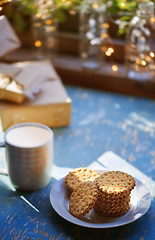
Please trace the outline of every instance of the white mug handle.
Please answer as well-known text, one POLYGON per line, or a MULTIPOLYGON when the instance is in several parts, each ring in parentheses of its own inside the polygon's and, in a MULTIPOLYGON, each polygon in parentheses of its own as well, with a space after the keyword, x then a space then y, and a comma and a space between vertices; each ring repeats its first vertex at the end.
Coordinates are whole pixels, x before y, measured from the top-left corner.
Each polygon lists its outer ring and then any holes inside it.
MULTIPOLYGON (((0 168, 0 174, 4 175, 8 175, 7 169, 4 169, 0 168)), ((5 142, 0 142, 0 147, 5 147, 5 142)))

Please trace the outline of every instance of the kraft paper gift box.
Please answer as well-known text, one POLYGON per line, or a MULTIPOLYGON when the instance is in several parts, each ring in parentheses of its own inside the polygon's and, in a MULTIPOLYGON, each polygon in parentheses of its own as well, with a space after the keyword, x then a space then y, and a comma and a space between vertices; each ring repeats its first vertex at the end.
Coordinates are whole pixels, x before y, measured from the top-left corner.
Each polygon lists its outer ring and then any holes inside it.
POLYGON ((21 46, 21 43, 19 39, 13 29, 8 20, 6 16, 2 15, 1 17, 0 15, 0 59, 6 55, 7 54, 17 49, 21 46))
POLYGON ((26 99, 22 104, 18 105, 10 102, 0 101, 0 106, 1 122, 3 131, 7 130, 10 127, 16 124, 26 122, 35 122, 43 124, 49 127, 56 127, 65 126, 70 123, 71 113, 71 100, 68 95, 64 87, 59 79, 56 79, 52 81, 48 81, 43 84, 42 89, 37 95, 35 99, 26 99))
POLYGON ((44 83, 43 81, 40 91, 36 94, 34 98, 30 99, 31 98, 26 98, 21 104, 17 104, 12 102, 0 101, 0 110, 1 122, 3 131, 7 130, 10 127, 16 124, 26 122, 35 122, 43 124, 50 127, 56 127, 65 126, 70 124, 71 116, 71 100, 68 95, 65 88, 62 83, 59 77, 55 71, 52 65, 47 61, 36 61, 32 62, 22 62, 14 64, 13 65, 25 70, 19 72, 18 78, 21 79, 23 77, 25 81, 28 79, 28 75, 26 73, 30 73, 34 74, 35 72, 40 75, 41 75, 47 79, 44 83))
MULTIPOLYGON (((37 61, 31 62, 21 62, 13 64, 7 66, 1 62, 0 74, 6 74, 5 78, 0 87, 0 97, 2 100, 0 100, 0 113, 2 128, 3 131, 16 124, 26 122, 35 122, 39 123, 44 124, 50 127, 54 127, 65 126, 69 124, 71 119, 71 100, 68 95, 59 77, 55 71, 52 65, 47 61, 37 61), (38 80, 41 76, 45 81, 40 82, 38 80), (19 87, 23 87, 20 92, 20 88, 17 91, 17 85, 19 84, 18 88, 19 87), (15 89, 11 88, 15 86, 15 89), (5 99, 10 100, 8 101, 4 100, 5 99)), ((21 46, 21 42, 16 35, 9 22, 5 16, 0 16, 0 60, 2 61, 3 57, 9 53, 15 50, 21 46)))

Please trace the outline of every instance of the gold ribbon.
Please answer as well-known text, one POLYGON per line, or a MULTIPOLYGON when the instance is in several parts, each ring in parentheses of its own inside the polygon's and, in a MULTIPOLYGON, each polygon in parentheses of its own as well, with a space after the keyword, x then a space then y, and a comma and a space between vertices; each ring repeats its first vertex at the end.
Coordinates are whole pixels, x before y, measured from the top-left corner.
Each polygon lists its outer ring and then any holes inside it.
POLYGON ((6 100, 11 101, 17 103, 22 103, 25 98, 26 97, 23 91, 24 87, 23 85, 16 82, 10 75, 6 74, 4 74, 0 73, 0 100, 6 100))

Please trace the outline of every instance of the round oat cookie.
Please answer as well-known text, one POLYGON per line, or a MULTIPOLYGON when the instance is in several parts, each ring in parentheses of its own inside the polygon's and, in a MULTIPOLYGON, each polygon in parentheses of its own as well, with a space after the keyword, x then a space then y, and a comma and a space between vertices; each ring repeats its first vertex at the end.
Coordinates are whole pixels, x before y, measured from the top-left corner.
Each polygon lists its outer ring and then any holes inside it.
POLYGON ((65 183, 69 190, 72 192, 83 182, 86 181, 93 181, 98 177, 101 175, 97 172, 93 170, 86 168, 84 168, 80 167, 82 168, 77 168, 70 172, 69 173, 65 178, 65 183))
POLYGON ((124 172, 118 171, 110 171, 103 173, 96 181, 99 191, 103 192, 104 193, 117 195, 118 194, 120 196, 119 194, 123 193, 128 195, 135 186, 135 182, 134 178, 130 175, 124 172))
POLYGON ((71 193, 69 204, 69 211, 73 216, 78 218, 79 217, 85 216, 94 206, 96 201, 97 201, 98 191, 95 183, 90 181, 86 181, 82 183, 81 183, 77 189, 71 193))

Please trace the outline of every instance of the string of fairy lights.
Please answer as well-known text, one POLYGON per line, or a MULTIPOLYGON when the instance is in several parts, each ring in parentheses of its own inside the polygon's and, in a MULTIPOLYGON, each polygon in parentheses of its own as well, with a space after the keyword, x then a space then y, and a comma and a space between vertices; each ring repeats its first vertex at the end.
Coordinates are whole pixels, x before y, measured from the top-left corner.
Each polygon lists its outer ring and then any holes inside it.
MULTIPOLYGON (((111 67, 112 71, 116 72, 120 69, 119 68, 115 61, 113 57, 113 55, 115 51, 113 47, 104 46, 103 45, 102 50, 106 56, 112 62, 112 66, 111 67)), ((155 53, 153 52, 149 52, 151 53, 144 58, 146 59, 138 59, 137 57, 136 63, 142 66, 146 66, 147 62, 151 62, 151 58, 155 59, 155 53)), ((105 32, 101 34, 101 38, 106 40, 106 42, 110 42, 112 46, 112 42, 108 32, 105 32)), ((0 3, 0 11, 4 10, 3 9, 3 5, 5 7, 6 4, 12 2, 16 1, 14 0, 1 0, 0 3)), ((51 26, 54 28, 50 30, 55 31, 54 26, 53 27, 52 24, 53 19, 47 19, 44 23, 48 26, 52 25, 51 26)), ((67 6, 71 5, 71 1, 67 0, 60 0, 60 2, 61 2, 67 6)), ((39 48, 42 44, 40 40, 36 40, 35 45, 35 46, 39 48)), ((41 18, 43 17, 41 12, 37 12, 36 15, 37 18, 41 18)), ((76 11, 72 9, 70 9, 69 12, 71 15, 75 15, 76 13, 76 11)), ((103 23, 104 26, 103 27, 108 30, 109 26, 109 24, 107 23, 103 23)), ((52 1, 50 0, 48 1, 46 1, 47 6, 51 7, 50 6, 52 1)), ((97 9, 98 5, 94 0, 94 4, 93 7, 97 9)), ((45 3, 45 1, 43 0, 39 0, 38 3, 39 4, 45 3)), ((151 17, 152 24, 153 23, 155 23, 155 17, 151 17)), ((153 67, 155 71, 155 63, 153 67)), ((124 4, 123 1, 122 4, 124 4)))

